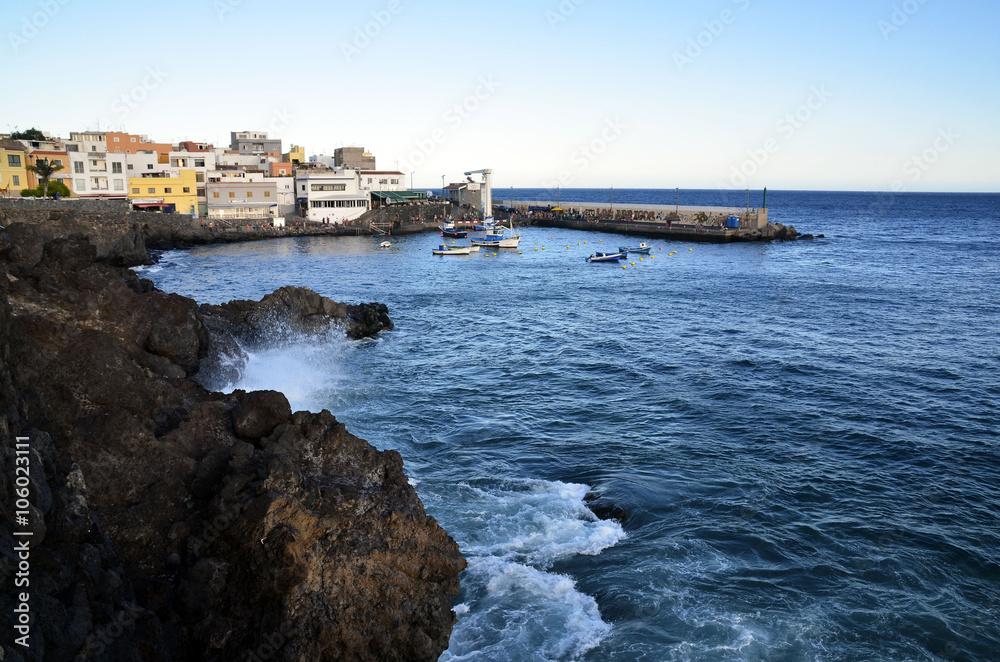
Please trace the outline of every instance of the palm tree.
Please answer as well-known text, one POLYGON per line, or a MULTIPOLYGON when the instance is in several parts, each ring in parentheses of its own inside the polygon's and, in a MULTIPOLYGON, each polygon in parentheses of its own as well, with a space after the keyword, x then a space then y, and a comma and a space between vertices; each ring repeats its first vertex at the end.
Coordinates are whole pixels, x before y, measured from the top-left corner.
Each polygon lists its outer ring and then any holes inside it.
POLYGON ((43 188, 43 198, 47 197, 47 193, 50 179, 55 172, 63 169, 63 164, 51 164, 47 158, 36 160, 35 164, 26 166, 27 170, 37 175, 41 180, 43 188))

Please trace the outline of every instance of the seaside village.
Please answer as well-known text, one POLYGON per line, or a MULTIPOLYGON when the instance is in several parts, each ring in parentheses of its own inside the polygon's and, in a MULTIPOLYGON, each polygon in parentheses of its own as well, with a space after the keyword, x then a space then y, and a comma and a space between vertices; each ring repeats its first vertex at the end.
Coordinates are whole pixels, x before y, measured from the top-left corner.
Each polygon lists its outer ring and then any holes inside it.
MULTIPOLYGON (((237 219, 252 224, 284 225, 286 217, 326 224, 342 224, 358 218, 371 208, 427 200, 427 191, 408 191, 404 172, 377 170, 375 157, 362 147, 340 147, 331 155, 307 155, 304 146, 292 145, 284 152, 282 141, 259 131, 233 131, 228 148, 189 140, 175 144, 155 142, 144 135, 97 131, 72 132, 66 140, 33 129, 22 133, 0 134, 0 197, 30 197, 44 194, 42 182, 46 167, 54 168, 49 177, 47 196, 130 201, 135 210, 187 214, 208 223, 237 219)), ((457 196, 463 184, 448 188, 457 196)))

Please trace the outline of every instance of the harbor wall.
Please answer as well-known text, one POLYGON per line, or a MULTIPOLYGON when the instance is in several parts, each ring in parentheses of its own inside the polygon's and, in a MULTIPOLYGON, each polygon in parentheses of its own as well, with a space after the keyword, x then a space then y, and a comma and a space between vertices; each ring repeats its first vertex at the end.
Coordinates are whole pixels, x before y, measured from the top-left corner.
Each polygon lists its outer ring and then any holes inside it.
POLYGON ((741 230, 764 230, 768 224, 768 210, 764 208, 628 204, 592 203, 551 201, 515 201, 514 205, 521 217, 528 215, 530 207, 542 207, 561 208, 562 213, 531 212, 531 218, 545 220, 563 219, 593 221, 610 221, 622 223, 665 224, 688 226, 693 230, 707 226, 720 226, 730 216, 739 216, 741 230))

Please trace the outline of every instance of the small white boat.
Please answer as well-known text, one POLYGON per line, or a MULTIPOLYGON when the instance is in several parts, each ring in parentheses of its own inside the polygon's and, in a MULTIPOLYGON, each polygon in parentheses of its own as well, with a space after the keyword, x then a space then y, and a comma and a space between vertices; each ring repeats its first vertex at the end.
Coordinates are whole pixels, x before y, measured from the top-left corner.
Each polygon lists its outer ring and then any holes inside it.
POLYGON ((471 251, 471 247, 449 247, 443 244, 436 249, 432 249, 433 255, 470 255, 471 251))
POLYGON ((391 247, 392 243, 388 241, 384 241, 379 244, 380 248, 387 248, 391 247))

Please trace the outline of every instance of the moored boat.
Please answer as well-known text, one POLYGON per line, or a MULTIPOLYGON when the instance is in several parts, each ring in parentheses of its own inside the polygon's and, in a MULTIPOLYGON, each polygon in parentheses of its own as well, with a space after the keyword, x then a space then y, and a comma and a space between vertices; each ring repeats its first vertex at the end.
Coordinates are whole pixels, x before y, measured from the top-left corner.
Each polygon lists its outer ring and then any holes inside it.
POLYGON ((468 231, 463 229, 458 229, 452 221, 443 225, 439 226, 440 231, 445 237, 454 238, 466 238, 468 235, 468 231))
POLYGON ((596 253, 586 258, 586 261, 590 263, 601 262, 617 262, 626 258, 628 254, 620 252, 611 254, 611 253, 596 252, 596 253))
POLYGON ((449 247, 443 244, 436 249, 432 249, 433 255, 468 255, 472 252, 470 247, 467 246, 463 247, 449 247))
POLYGON ((622 253, 649 254, 652 248, 653 247, 648 244, 642 241, 637 248, 619 247, 619 252, 622 253))

